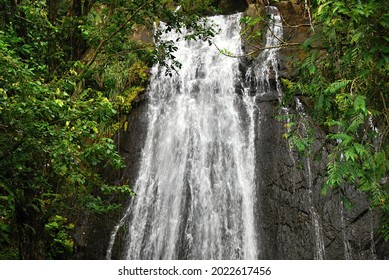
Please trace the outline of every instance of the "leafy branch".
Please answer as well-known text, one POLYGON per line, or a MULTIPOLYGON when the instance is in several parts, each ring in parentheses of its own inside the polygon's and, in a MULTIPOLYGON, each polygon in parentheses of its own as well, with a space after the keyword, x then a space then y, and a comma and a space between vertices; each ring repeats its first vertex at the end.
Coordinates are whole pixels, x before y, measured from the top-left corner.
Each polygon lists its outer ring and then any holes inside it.
POLYGON ((98 55, 106 43, 107 43, 115 37, 119 32, 125 28, 128 23, 132 21, 137 14, 145 7, 151 3, 148 1, 146 1, 133 12, 119 27, 106 38, 105 39, 101 39, 100 42, 94 51, 90 59, 86 62, 85 67, 83 67, 79 74, 81 76, 89 69, 96 59, 98 55))

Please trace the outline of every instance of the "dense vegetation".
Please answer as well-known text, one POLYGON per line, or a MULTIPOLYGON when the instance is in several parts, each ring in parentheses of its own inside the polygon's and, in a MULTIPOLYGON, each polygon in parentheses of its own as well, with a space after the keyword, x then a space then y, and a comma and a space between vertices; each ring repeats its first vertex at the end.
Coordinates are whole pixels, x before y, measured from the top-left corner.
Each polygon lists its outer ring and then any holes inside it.
MULTIPOLYGON (((389 83, 388 79, 389 69, 389 15, 387 0, 352 0, 346 1, 319 0, 310 2, 311 22, 311 36, 302 47, 309 53, 304 62, 298 65, 299 73, 294 81, 285 81, 289 96, 299 92, 310 98, 312 122, 306 125, 319 128, 326 133, 326 146, 330 147, 326 174, 325 175, 326 183, 323 189, 324 195, 331 188, 343 193, 346 204, 354 203, 348 199, 346 188, 353 187, 367 194, 371 203, 371 208, 379 208, 382 215, 381 232, 386 240, 389 240, 389 143, 388 139, 389 125, 389 83)), ((312 142, 313 135, 309 138, 301 138, 292 133, 291 137, 298 148, 311 157, 309 146, 312 142)), ((299 123, 295 122, 295 127, 297 132, 299 123)))
POLYGON ((119 208, 119 202, 133 193, 128 185, 110 185, 99 171, 108 168, 120 168, 123 162, 111 137, 121 127, 127 129, 124 116, 131 108, 131 102, 144 91, 148 80, 148 68, 157 60, 170 66, 168 70, 173 72, 178 65, 167 62, 174 48, 173 42, 161 42, 156 51, 153 44, 136 40, 138 36, 152 29, 154 22, 167 21, 169 29, 186 26, 194 31, 190 39, 205 38, 213 32, 204 28, 196 13, 211 10, 209 1, 127 0, 1 0, 0 33, 0 258, 43 259, 71 258, 73 253, 73 242, 72 233, 86 211, 92 215, 101 215, 119 208), (174 13, 174 6, 179 3, 187 13, 174 13))
MULTIPOLYGON (((179 68, 179 64, 166 62, 173 58, 174 42, 161 42, 156 50, 153 44, 136 39, 161 20, 167 21, 170 28, 190 27, 195 31, 188 39, 207 39, 214 31, 205 28, 198 14, 214 12, 221 1, 197 0, 0 0, 0 233, 0 258, 45 259, 73 258, 73 232, 85 212, 95 215, 102 215, 120 208, 120 201, 132 194, 130 186, 109 184, 101 174, 104 168, 121 168, 123 163, 112 138, 119 128, 126 129, 125 115, 131 108, 131 104, 145 89, 148 79, 148 68, 157 60, 169 66, 167 74, 179 68), (174 14, 174 7, 179 3, 183 8, 174 14)), ((312 100, 310 127, 318 127, 327 134, 327 144, 332 146, 326 175, 327 181, 323 193, 332 187, 341 191, 347 186, 353 186, 369 195, 372 207, 380 207, 382 215, 381 233, 389 240, 389 158, 388 138, 389 124, 388 97, 389 93, 388 70, 389 55, 388 42, 389 13, 386 0, 357 0, 345 1, 317 0, 313 1, 290 1, 311 9, 312 36, 303 46, 308 54, 304 62, 297 66, 300 72, 296 80, 286 81, 287 97, 299 92, 312 100)), ((310 140, 294 138, 300 150, 309 151, 310 140)))

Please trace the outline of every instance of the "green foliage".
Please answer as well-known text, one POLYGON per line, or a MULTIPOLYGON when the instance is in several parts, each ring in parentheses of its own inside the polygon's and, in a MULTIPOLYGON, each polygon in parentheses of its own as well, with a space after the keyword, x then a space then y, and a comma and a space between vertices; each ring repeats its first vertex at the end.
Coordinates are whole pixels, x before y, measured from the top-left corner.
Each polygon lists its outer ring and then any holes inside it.
MULTIPOLYGON (((113 211, 117 210, 121 208, 121 204, 117 203, 110 203, 105 200, 99 196, 95 196, 86 194, 79 197, 79 199, 84 206, 89 210, 94 213, 99 214, 106 214, 113 211)), ((106 195, 116 194, 129 196, 133 196, 136 194, 132 190, 128 185, 117 186, 107 185, 102 185, 100 189, 102 196, 108 196, 106 195)))
MULTIPOLYGON (((123 160, 117 153, 116 148, 112 140, 99 134, 99 128, 116 116, 117 112, 110 101, 101 92, 86 90, 75 100, 67 91, 67 87, 73 88, 75 83, 72 76, 59 81, 55 80, 48 82, 27 62, 19 58, 12 49, 10 39, 2 33, 0 37, 0 46, 2 50, 0 75, 4 78, 0 84, 2 95, 0 99, 1 122, 0 145, 1 194, 3 198, 1 202, 1 229, 2 243, 10 243, 9 227, 16 227, 19 233, 29 227, 35 235, 37 225, 28 223, 33 221, 18 221, 14 211, 22 212, 28 217, 32 211, 36 215, 41 217, 43 222, 51 217, 51 213, 56 209, 61 209, 63 204, 73 205, 75 209, 80 210, 78 202, 72 200, 75 193, 88 193, 90 188, 100 185, 102 181, 96 173, 98 166, 112 166, 120 169, 123 160), (14 71, 19 74, 14 76, 14 71)), ((51 250, 48 254, 52 256, 51 250)))
POLYGON ((266 30, 268 27, 269 18, 266 18, 259 15, 254 16, 256 17, 249 16, 245 16, 240 19, 240 23, 243 27, 241 32, 244 37, 246 42, 250 44, 254 44, 259 41, 259 42, 263 41, 263 34, 266 34, 266 30))
POLYGON ((179 4, 185 12, 189 14, 194 13, 199 14, 208 13, 214 9, 212 5, 215 1, 211 0, 179 0, 179 4))
POLYGON ((286 115, 281 115, 277 116, 277 120, 284 122, 284 126, 287 132, 283 134, 283 138, 287 139, 290 145, 290 147, 296 149, 300 156, 305 157, 312 157, 312 150, 311 148, 313 143, 314 135, 314 131, 311 124, 309 122, 309 118, 307 118, 302 114, 288 114, 286 115))
POLYGON ((48 242, 47 255, 49 259, 66 259, 71 257, 73 253, 73 249, 74 245, 72 236, 68 233, 74 229, 74 224, 68 223, 67 219, 58 215, 54 215, 45 226, 45 232, 48 237, 48 242))
MULTIPOLYGON (((156 61, 167 64, 166 59, 174 60, 175 47, 171 42, 161 43, 156 50, 153 44, 139 41, 138 27, 152 28, 154 23, 163 20, 167 22, 166 32, 176 29, 187 28, 193 31, 190 39, 207 39, 215 33, 206 27, 195 11, 206 8, 209 2, 197 1, 190 14, 174 13, 174 5, 177 1, 163 0, 83 1, 79 0, 67 1, 22 0, 6 2, 0 18, 0 258, 11 258, 15 257, 15 248, 19 248, 18 257, 23 259, 52 258, 70 258, 72 253, 72 235, 76 221, 84 212, 93 215, 102 215, 120 209, 120 203, 133 194, 128 185, 111 185, 101 174, 103 170, 119 169, 124 166, 112 137, 125 123, 125 117, 137 96, 143 93, 148 82, 148 68, 156 61)), ((157 33, 157 41, 162 33, 157 33)))
POLYGON ((286 81, 284 84, 290 97, 295 92, 300 92, 312 101, 311 115, 313 116, 314 126, 320 126, 327 134, 327 143, 333 146, 328 159, 326 183, 323 188, 323 194, 334 188, 342 191, 347 186, 352 186, 368 195, 372 207, 380 208, 382 215, 382 224, 381 231, 385 239, 389 240, 389 203, 388 199, 389 191, 388 177, 389 171, 389 149, 388 144, 389 118, 388 103, 389 85, 387 81, 389 56, 388 45, 388 5, 383 1, 374 0, 364 1, 349 1, 317 0, 312 9, 315 31, 303 46, 308 53, 304 62, 299 65, 299 78, 296 82, 286 81))

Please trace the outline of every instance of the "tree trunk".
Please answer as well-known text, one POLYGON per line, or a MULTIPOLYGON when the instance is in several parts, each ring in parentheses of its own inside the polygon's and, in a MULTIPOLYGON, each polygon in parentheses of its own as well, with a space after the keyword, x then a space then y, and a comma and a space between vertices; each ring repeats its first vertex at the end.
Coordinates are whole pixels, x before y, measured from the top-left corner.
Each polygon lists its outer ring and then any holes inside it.
POLYGON ((71 49, 70 56, 70 60, 77 60, 81 58, 85 50, 85 42, 82 37, 82 36, 78 27, 79 24, 78 19, 83 15, 82 12, 82 0, 71 0, 70 6, 68 12, 68 16, 72 18, 73 18, 73 26, 70 30, 70 40, 69 45, 71 49))
POLYGON ((25 18, 25 13, 22 11, 18 11, 18 4, 19 6, 21 0, 8 0, 8 1, 4 6, 4 18, 5 24, 6 26, 10 26, 12 22, 12 24, 15 28, 15 29, 17 36, 26 39, 27 37, 27 32, 25 18))
POLYGON ((44 232, 44 223, 42 220, 42 213, 37 213, 33 208, 29 207, 29 200, 26 196, 25 192, 15 203, 15 215, 17 227, 17 231, 19 242, 19 258, 25 260, 38 260, 45 259, 44 232))
MULTIPOLYGON (((53 56, 56 52, 57 47, 56 44, 57 40, 55 32, 52 32, 55 34, 50 34, 48 35, 52 38, 48 38, 47 63, 49 68, 49 73, 54 73, 57 66, 57 59, 53 56)), ((55 26, 57 22, 58 8, 58 0, 47 0, 48 14, 48 18, 52 25, 55 26)))
POLYGON ((84 3, 82 13, 82 15, 86 15, 88 14, 90 10, 93 6, 95 2, 95 0, 85 0, 84 3))
POLYGON ((58 0, 47 0, 48 12, 48 18, 51 23, 51 24, 56 25, 58 9, 58 0))

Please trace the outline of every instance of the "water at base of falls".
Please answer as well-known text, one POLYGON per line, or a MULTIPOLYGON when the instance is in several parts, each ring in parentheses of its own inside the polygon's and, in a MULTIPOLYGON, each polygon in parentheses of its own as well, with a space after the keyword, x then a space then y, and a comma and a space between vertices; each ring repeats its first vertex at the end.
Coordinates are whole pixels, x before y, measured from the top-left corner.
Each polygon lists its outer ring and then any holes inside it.
MULTIPOLYGON (((242 92, 243 97, 235 92, 240 78, 238 60, 224 56, 214 47, 205 42, 189 42, 182 40, 177 43, 178 49, 174 54, 182 64, 182 68, 172 77, 166 77, 162 67, 154 66, 148 92, 149 97, 148 112, 148 129, 139 174, 134 189, 137 195, 131 202, 125 215, 113 232, 107 257, 111 258, 111 252, 116 233, 121 226, 126 227, 128 234, 125 250, 123 257, 129 259, 257 259, 260 252, 256 221, 254 217, 255 193, 255 177, 254 118, 255 102, 246 89, 242 92)), ((215 16, 210 19, 222 29, 213 41, 221 49, 225 49, 237 55, 241 54, 240 14, 225 16, 215 16)), ((267 52, 263 65, 257 65, 253 75, 257 75, 257 91, 265 95, 270 74, 277 65, 275 54, 276 48, 267 52)), ((168 34, 169 38, 175 40, 176 34, 168 34)), ((268 38, 267 44, 277 44, 268 38)), ((272 38, 275 31, 268 32, 272 38)), ((270 12, 276 12, 270 7, 270 12)))

